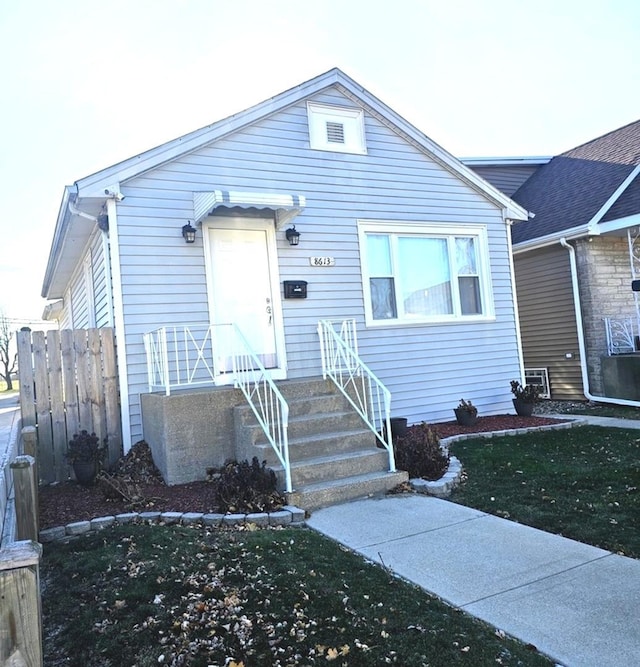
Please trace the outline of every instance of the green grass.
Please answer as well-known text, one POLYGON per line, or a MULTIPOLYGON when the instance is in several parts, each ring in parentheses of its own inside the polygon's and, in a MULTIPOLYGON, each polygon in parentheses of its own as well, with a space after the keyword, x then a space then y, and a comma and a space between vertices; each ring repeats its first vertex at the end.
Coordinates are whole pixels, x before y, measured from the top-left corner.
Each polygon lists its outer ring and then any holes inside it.
POLYGON ((461 460, 467 480, 452 493, 451 500, 474 508, 625 555, 640 559, 640 431, 585 426, 564 430, 536 432, 518 436, 460 441, 451 445, 451 452, 461 460))
POLYGON ((45 664, 78 666, 235 665, 253 666, 336 665, 352 667, 378 665, 548 665, 553 664, 533 649, 448 606, 318 534, 306 529, 221 531, 169 526, 127 525, 66 543, 46 544, 42 567, 45 664))

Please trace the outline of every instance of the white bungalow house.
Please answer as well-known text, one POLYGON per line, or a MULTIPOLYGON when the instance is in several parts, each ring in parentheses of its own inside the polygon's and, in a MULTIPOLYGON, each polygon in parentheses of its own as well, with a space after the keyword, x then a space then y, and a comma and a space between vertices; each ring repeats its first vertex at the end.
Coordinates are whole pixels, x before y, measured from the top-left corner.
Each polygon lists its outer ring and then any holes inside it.
POLYGON ((204 477, 206 466, 254 453, 277 464, 285 487, 298 490, 345 477, 363 493, 366 480, 384 476, 387 487, 398 482, 384 427, 390 414, 413 422, 449 420, 461 397, 472 400, 484 416, 512 410, 509 380, 523 377, 510 244, 510 223, 528 218, 525 211, 338 69, 334 69, 246 110, 81 179, 65 189, 43 285, 43 297, 60 300, 53 310, 62 328, 115 327, 125 451, 139 439, 148 440, 158 466, 171 484, 204 477), (330 460, 340 456, 359 463, 339 472, 330 460), (352 401, 326 397, 340 384, 352 401), (318 465, 313 473, 297 459, 313 459, 318 465), (265 429, 249 425, 255 411, 265 429), (320 430, 325 440, 309 445, 320 430), (343 415, 354 408, 356 421, 343 415))

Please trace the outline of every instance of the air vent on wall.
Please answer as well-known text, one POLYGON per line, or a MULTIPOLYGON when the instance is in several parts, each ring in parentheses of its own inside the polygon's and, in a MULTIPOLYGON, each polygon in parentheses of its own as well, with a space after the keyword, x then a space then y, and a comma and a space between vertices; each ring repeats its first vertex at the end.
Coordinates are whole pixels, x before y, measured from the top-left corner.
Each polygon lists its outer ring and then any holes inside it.
POLYGON ((341 123, 326 121, 327 139, 328 143, 338 143, 343 144, 345 143, 344 130, 344 125, 341 123))

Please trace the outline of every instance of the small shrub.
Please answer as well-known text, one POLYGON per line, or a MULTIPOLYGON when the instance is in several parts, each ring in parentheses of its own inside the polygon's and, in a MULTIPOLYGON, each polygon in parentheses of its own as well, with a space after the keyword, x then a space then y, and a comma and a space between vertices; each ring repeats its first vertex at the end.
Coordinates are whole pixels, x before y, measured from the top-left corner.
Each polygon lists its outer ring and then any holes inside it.
POLYGON ((518 380, 512 380, 510 383, 511 391, 516 399, 521 400, 524 402, 537 403, 540 399, 541 386, 537 385, 533 385, 529 384, 522 386, 518 380))
POLYGON ((240 462, 228 460, 222 468, 209 470, 211 482, 215 485, 215 496, 217 504, 221 512, 261 512, 279 510, 285 503, 285 498, 277 489, 277 479, 274 471, 266 466, 266 460, 261 463, 254 456, 251 463, 246 460, 240 462))
POLYGON ((78 434, 74 434, 72 440, 69 441, 66 457, 69 463, 83 463, 100 462, 104 456, 106 447, 100 445, 98 436, 94 433, 89 434, 87 430, 83 430, 78 434))
POLYGON ((440 439, 436 431, 426 422, 417 425, 411 426, 404 437, 395 439, 394 448, 397 468, 408 472, 410 478, 422 478, 428 480, 437 480, 446 472, 449 462, 449 455, 440 448, 440 439))
POLYGON ((459 410, 470 414, 476 416, 478 413, 477 407, 473 405, 471 400, 466 401, 464 398, 461 398, 457 408, 459 410))

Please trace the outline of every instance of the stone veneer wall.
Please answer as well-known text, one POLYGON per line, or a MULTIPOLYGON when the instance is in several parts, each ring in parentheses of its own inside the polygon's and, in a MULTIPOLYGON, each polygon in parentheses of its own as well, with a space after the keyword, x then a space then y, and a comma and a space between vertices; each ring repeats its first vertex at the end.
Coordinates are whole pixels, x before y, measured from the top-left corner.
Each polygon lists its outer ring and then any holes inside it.
POLYGON ((633 293, 631 289, 631 273, 628 244, 626 237, 591 237, 587 239, 581 239, 576 242, 576 256, 578 277, 581 300, 584 332, 591 393, 604 396, 602 378, 601 357, 607 355, 607 349, 604 317, 635 317, 635 306, 633 293))

